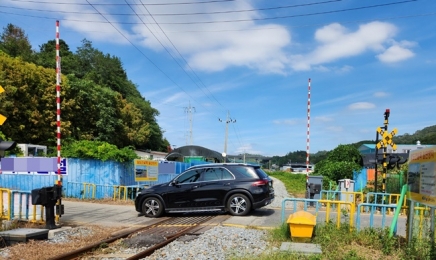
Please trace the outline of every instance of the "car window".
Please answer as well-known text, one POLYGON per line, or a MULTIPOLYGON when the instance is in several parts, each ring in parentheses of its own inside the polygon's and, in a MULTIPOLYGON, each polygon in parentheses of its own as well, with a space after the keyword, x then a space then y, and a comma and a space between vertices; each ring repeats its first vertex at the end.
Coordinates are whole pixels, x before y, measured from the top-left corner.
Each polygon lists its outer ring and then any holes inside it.
POLYGON ((223 180, 227 180, 234 179, 234 177, 228 170, 224 169, 222 169, 222 178, 223 180))
POLYGON ((219 180, 234 179, 232 174, 227 170, 223 168, 208 168, 204 171, 203 176, 203 181, 212 181, 219 180))
POLYGON ((256 173, 257 171, 258 176, 262 178, 263 179, 268 178, 268 175, 260 168, 255 168, 256 173))
POLYGON ((198 169, 194 170, 190 170, 180 175, 176 180, 179 183, 190 183, 199 181, 199 179, 201 175, 202 169, 198 169))
POLYGON ((233 172, 242 178, 259 178, 255 171, 253 167, 238 166, 234 166, 232 167, 231 168, 232 173, 233 172))

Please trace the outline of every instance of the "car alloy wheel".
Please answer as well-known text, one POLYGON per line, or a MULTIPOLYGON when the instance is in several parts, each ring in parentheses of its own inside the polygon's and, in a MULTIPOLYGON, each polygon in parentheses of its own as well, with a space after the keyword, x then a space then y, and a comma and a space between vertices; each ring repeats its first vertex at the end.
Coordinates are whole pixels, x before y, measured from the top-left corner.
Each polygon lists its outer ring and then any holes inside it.
POLYGON ((149 197, 144 200, 142 210, 144 215, 148 217, 155 218, 160 217, 163 213, 163 206, 162 202, 158 199, 154 197, 149 197))
POLYGON ((250 212, 251 208, 251 203, 247 196, 246 196, 242 194, 234 194, 229 198, 228 203, 228 209, 232 215, 237 216, 244 216, 248 214, 250 212))

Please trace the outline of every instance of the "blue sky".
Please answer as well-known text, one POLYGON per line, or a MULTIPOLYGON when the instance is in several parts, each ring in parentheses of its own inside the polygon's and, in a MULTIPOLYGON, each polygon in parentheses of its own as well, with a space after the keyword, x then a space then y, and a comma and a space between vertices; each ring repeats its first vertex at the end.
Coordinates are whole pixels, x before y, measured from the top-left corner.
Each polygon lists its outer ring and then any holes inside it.
POLYGON ((24 29, 34 49, 55 37, 55 21, 60 20, 60 36, 74 52, 84 38, 90 40, 95 48, 120 58, 130 80, 137 84, 139 91, 159 112, 158 123, 164 131, 164 135, 174 147, 194 144, 224 153, 227 127, 227 154, 253 153, 267 156, 282 155, 298 150, 306 151, 308 123, 308 79, 311 78, 309 145, 311 154, 323 150, 331 150, 340 144, 347 144, 365 140, 375 140, 377 127, 383 126, 385 109, 391 109, 388 131, 398 128, 397 135, 410 134, 425 127, 436 125, 434 105, 436 101, 436 0, 403 1, 389 0, 368 1, 346 0, 331 1, 189 0, 128 0, 122 1, 62 0, 3 0, 0 4, 0 27, 11 23, 24 29), (225 124, 228 113, 233 122, 225 124))

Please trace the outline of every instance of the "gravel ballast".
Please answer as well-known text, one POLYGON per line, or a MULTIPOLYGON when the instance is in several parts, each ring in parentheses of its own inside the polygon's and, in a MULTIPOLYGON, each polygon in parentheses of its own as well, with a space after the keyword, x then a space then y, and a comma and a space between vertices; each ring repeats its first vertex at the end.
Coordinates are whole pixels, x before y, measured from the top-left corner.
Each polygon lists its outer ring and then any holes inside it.
MULTIPOLYGON (((143 259, 160 259, 164 260, 193 259, 221 259, 238 258, 244 256, 253 256, 258 255, 268 250, 272 250, 267 241, 267 231, 258 229, 237 227, 221 226, 217 226, 209 230, 198 236, 188 236, 182 237, 171 243, 165 247, 156 251, 150 256, 143 259)), ((107 259, 116 260, 126 259, 128 255, 132 255, 140 252, 151 246, 150 244, 131 244, 122 242, 115 248, 111 246, 110 250, 104 251, 99 255, 98 259, 103 260, 107 259)), ((68 243, 67 237, 85 236, 89 235, 90 230, 85 227, 75 227, 55 235, 54 237, 44 243, 68 243)), ((280 208, 282 199, 289 197, 284 185, 277 179, 273 178, 274 182, 275 198, 272 204, 265 207, 267 208, 280 208)), ((8 249, 4 248, 0 250, 0 258, 8 259, 8 249)), ((93 257, 85 259, 93 259, 93 257)))

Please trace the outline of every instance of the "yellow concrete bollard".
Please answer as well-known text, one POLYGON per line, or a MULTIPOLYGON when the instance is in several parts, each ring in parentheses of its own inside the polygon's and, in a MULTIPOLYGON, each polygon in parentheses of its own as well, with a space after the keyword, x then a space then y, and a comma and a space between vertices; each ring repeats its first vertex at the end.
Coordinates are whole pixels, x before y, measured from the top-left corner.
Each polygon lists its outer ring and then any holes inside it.
POLYGON ((316 224, 316 216, 306 211, 299 211, 292 214, 288 217, 287 223, 289 224, 290 230, 290 234, 291 238, 310 238, 312 237, 314 228, 316 224))

